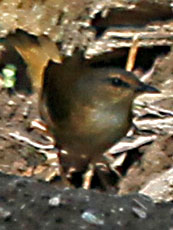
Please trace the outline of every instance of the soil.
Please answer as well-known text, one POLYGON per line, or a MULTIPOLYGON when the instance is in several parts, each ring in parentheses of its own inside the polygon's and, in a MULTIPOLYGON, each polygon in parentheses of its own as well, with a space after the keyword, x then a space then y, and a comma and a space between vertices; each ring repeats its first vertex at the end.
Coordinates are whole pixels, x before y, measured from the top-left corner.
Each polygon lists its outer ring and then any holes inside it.
POLYGON ((139 194, 133 194, 121 197, 114 194, 102 193, 93 190, 73 189, 56 189, 49 184, 49 185, 44 182, 39 182, 30 178, 30 179, 13 176, 4 175, 0 173, 0 189, 1 193, 0 198, 0 229, 5 230, 21 230, 25 229, 30 230, 46 230, 44 229, 52 230, 59 229, 66 230, 70 229, 72 230, 87 229, 94 230, 98 229, 111 230, 116 229, 137 230, 148 229, 146 230, 163 229, 172 229, 173 225, 172 216, 173 211, 171 202, 167 203, 155 204, 149 198, 139 194))

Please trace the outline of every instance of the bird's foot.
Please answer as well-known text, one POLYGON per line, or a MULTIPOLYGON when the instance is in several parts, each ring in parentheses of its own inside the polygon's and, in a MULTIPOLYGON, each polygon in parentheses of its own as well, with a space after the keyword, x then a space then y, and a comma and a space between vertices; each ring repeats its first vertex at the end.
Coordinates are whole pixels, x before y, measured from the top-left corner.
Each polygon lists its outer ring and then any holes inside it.
POLYGON ((96 163, 94 164, 90 163, 86 172, 83 177, 83 182, 82 187, 85 189, 90 189, 91 187, 92 182, 94 177, 97 178, 98 178, 98 181, 96 183, 98 182, 98 185, 104 190, 106 190, 115 189, 114 184, 115 178, 113 177, 117 175, 112 171, 111 170, 107 164, 105 163, 99 162, 101 163, 96 163))

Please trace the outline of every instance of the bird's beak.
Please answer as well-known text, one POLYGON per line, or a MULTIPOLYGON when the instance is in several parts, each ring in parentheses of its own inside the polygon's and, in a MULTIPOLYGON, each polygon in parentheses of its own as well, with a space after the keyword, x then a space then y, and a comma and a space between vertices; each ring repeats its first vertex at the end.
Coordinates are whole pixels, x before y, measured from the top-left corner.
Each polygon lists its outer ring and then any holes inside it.
POLYGON ((160 90, 159 90, 156 88, 152 86, 148 85, 144 83, 141 84, 141 85, 136 88, 136 92, 141 92, 146 93, 144 92, 149 93, 161 93, 160 90))

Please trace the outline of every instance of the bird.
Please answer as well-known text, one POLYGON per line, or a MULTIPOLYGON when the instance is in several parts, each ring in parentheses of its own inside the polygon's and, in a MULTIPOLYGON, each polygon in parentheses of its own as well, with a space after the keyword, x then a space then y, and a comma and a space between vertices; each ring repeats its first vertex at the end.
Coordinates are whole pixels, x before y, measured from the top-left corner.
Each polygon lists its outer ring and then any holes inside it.
POLYGON ((103 153, 124 137, 132 124, 132 106, 134 98, 143 93, 157 93, 160 91, 154 87, 144 83, 137 78, 133 73, 119 68, 93 65, 91 61, 84 59, 80 51, 69 57, 65 58, 62 65, 50 61, 44 73, 44 81, 42 90, 39 101, 39 109, 41 117, 48 127, 48 129, 53 135, 59 148, 64 150, 65 153, 60 156, 63 169, 67 174, 69 171, 82 172, 87 170, 88 165, 95 167, 96 163, 104 163, 105 159, 103 153))

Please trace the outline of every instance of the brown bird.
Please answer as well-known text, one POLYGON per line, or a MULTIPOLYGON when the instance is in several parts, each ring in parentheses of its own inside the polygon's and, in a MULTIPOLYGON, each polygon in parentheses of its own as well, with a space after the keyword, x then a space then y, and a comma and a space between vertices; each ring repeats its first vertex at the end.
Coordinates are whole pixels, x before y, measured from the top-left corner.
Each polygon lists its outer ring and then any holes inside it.
POLYGON ((78 52, 71 57, 65 59, 63 65, 56 64, 50 61, 45 73, 44 84, 40 101, 40 110, 41 116, 46 122, 50 130, 53 134, 59 147, 67 152, 67 154, 61 154, 61 160, 64 171, 67 172, 74 169, 79 173, 87 169, 88 165, 95 165, 99 162, 104 162, 103 153, 109 148, 123 137, 124 137, 132 124, 132 104, 135 97, 140 94, 145 92, 154 93, 159 93, 157 89, 142 82, 132 73, 121 69, 101 67, 93 67, 90 61, 84 60, 78 52))

